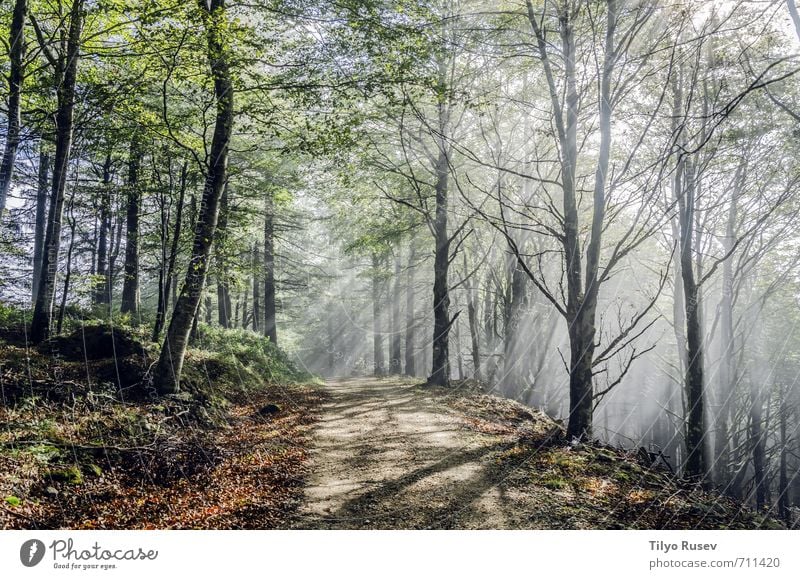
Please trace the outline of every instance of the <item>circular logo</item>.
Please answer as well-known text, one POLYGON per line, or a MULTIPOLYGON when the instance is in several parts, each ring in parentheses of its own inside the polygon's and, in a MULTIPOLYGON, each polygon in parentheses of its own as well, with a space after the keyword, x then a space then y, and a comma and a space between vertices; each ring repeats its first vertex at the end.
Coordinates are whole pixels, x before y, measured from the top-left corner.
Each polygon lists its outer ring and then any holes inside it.
POLYGON ((45 554, 45 546, 43 542, 37 539, 32 539, 24 542, 20 549, 20 559, 23 565, 27 567, 33 567, 41 562, 45 554))

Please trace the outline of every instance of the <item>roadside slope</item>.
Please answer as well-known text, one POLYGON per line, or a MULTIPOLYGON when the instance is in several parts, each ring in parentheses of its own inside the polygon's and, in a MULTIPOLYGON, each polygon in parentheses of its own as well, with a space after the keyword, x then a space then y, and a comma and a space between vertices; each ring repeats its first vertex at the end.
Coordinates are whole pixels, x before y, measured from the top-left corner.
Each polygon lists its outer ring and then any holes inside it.
POLYGON ((253 332, 202 330, 198 345, 188 353, 181 393, 171 397, 155 397, 146 378, 159 346, 147 342, 136 329, 91 325, 34 348, 15 337, 0 338, 0 528, 140 529, 147 528, 215 529, 270 528, 282 527, 301 501, 309 434, 321 394, 281 351, 253 332))

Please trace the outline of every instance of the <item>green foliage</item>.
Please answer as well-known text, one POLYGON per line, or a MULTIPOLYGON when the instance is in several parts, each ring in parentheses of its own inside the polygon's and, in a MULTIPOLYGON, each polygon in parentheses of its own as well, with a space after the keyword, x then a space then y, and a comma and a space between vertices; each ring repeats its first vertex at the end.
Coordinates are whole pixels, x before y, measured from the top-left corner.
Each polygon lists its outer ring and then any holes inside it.
POLYGON ((5 496, 4 502, 13 507, 17 507, 17 506, 21 505, 22 501, 18 497, 11 495, 6 497, 5 496))
POLYGON ((36 460, 42 463, 47 463, 52 462, 58 458, 61 457, 62 453, 60 449, 45 442, 44 443, 31 446, 28 451, 36 460))
POLYGON ((561 476, 555 475, 551 475, 542 479, 542 485, 546 488, 553 490, 560 490, 569 487, 569 482, 561 476))
POLYGON ((212 354, 213 359, 221 365, 225 380, 231 385, 246 389, 271 384, 299 383, 312 381, 313 377, 306 372, 299 370, 286 353, 263 336, 247 330, 235 329, 222 329, 202 324, 200 328, 200 335, 196 345, 202 351, 212 354))
POLYGON ((30 313, 27 313, 13 306, 0 302, 0 328, 6 328, 20 326, 30 319, 30 313))

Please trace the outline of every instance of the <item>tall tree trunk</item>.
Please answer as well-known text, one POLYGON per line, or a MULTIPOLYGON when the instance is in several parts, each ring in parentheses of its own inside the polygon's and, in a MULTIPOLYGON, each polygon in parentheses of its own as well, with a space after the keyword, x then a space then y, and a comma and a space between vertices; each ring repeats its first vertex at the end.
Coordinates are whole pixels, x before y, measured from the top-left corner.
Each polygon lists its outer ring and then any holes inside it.
POLYGON ((501 300, 503 295, 495 277, 495 293, 493 301, 493 306, 490 310, 488 321, 489 330, 492 338, 491 359, 491 363, 487 370, 487 382, 493 386, 497 385, 496 376, 500 369, 501 355, 498 349, 500 342, 500 315, 502 303, 501 300))
POLYGON ((37 189, 35 219, 33 260, 33 271, 32 300, 36 299, 40 282, 45 233, 47 217, 48 179, 50 159, 49 154, 44 151, 44 145, 42 142, 40 151, 37 189))
POLYGON ((565 231, 564 246, 566 256, 568 295, 567 309, 570 344, 570 406, 568 436, 584 440, 591 439, 593 403, 593 366, 596 327, 595 322, 599 285, 598 277, 601 240, 605 211, 605 189, 611 145, 611 101, 610 86, 613 69, 614 34, 616 25, 616 1, 610 0, 607 4, 607 20, 604 64, 600 88, 600 147, 594 182, 592 225, 586 259, 586 273, 585 288, 581 287, 581 267, 579 228, 575 180, 578 149, 576 136, 577 116, 577 95, 574 56, 575 47, 573 26, 568 17, 561 30, 562 45, 566 60, 567 98, 566 156, 563 165, 570 167, 563 175, 565 193, 564 198, 565 231))
MULTIPOLYGON (((686 403, 685 377, 688 367, 688 349, 686 337, 686 313, 681 262, 681 250, 674 251, 672 260, 674 269, 672 309, 672 322, 676 343, 679 377, 679 396, 680 408, 677 408, 677 399, 672 410, 680 411, 680 416, 688 416, 688 407, 686 403)), ((677 459, 681 446, 685 441, 685 429, 682 428, 674 443, 674 453, 676 468, 682 465, 677 459)), ((680 225, 677 218, 672 218, 671 222, 672 238, 680 241, 680 225)), ((673 179, 673 187, 674 199, 676 202, 681 194, 676 188, 678 183, 673 179)))
POLYGON ((327 351, 328 355, 328 376, 335 376, 336 364, 336 335, 334 329, 334 321, 332 315, 327 315, 327 331, 328 347, 327 351))
POLYGON ((472 278, 468 272, 466 252, 463 257, 463 265, 466 277, 464 282, 466 293, 468 319, 471 347, 470 351, 473 367, 473 378, 478 382, 482 381, 481 365, 480 358, 480 333, 477 315, 477 297, 475 289, 472 282, 472 278))
MULTIPOLYGON (((245 285, 244 295, 242 299, 241 318, 241 328, 246 329, 249 321, 248 315, 250 284, 249 283, 245 285)), ((247 254, 247 259, 250 259, 249 251, 245 254, 247 254)))
POLYGON ((412 238, 410 245, 406 284, 406 316, 405 339, 405 375, 415 377, 417 367, 415 358, 416 350, 415 342, 416 338, 415 301, 415 290, 414 292, 416 264, 415 266, 416 253, 416 249, 412 238))
POLYGON ((217 298, 218 320, 220 327, 228 329, 232 327, 231 318, 231 311, 232 305, 227 277, 227 271, 224 270, 217 282, 217 298))
POLYGON ((786 400, 788 393, 785 388, 781 388, 781 394, 779 424, 779 432, 780 452, 779 463, 778 502, 778 513, 780 518, 788 524, 790 521, 789 498, 788 464, 788 447, 789 441, 787 435, 787 427, 788 401, 786 400))
MULTIPOLYGON (((111 245, 111 251, 109 257, 109 265, 107 271, 106 283, 109 307, 113 306, 113 285, 116 278, 117 269, 116 265, 120 254, 120 250, 122 246, 122 241, 123 219, 116 219, 116 230, 111 245)), ((117 210, 112 215, 120 213, 117 210)))
MULTIPOLYGON (((196 343, 199 338, 199 324, 200 308, 198 305, 198 310, 193 318, 190 332, 189 337, 189 344, 196 343)), ((210 311, 210 299, 207 297, 205 297, 206 305, 206 312, 210 311)), ((211 320, 206 320, 207 325, 211 320)))
POLYGON ((570 385, 569 420, 567 432, 569 437, 584 440, 591 438, 593 403, 593 371, 596 325, 596 312, 600 281, 599 268, 602 234, 605 217, 605 191, 611 147, 611 124, 612 116, 611 83, 616 59, 615 36, 618 6, 616 0, 607 1, 604 58, 600 82, 599 115, 600 140, 593 195, 593 211, 589 242, 586 252, 586 278, 584 287, 582 278, 581 238, 576 180, 578 150, 577 133, 579 98, 577 88, 573 7, 565 4, 559 8, 560 37, 566 92, 565 104, 561 103, 561 91, 555 82, 545 37, 530 0, 526 0, 528 18, 535 35, 549 89, 561 151, 560 165, 562 176, 563 202, 563 241, 565 274, 567 285, 567 296, 565 312, 570 344, 570 385))
MULTIPOLYGON (((492 386, 491 376, 493 375, 492 365, 493 365, 495 346, 495 336, 492 327, 492 318, 495 307, 494 302, 494 295, 492 289, 492 274, 491 269, 487 269, 483 282, 484 286, 482 312, 482 332, 484 340, 483 343, 485 351, 484 356, 485 360, 481 372, 486 380, 488 385, 492 386)), ((493 256, 490 252, 490 261, 493 256)))
POLYGON ((228 221, 228 186, 225 184, 221 198, 220 209, 216 233, 217 233, 217 240, 215 245, 215 249, 217 268, 217 297, 218 319, 219 325, 223 328, 230 328, 231 306, 229 276, 225 254, 227 250, 226 244, 228 221))
POLYGON ((432 385, 450 386, 449 334, 452 323, 449 313, 450 300, 449 291, 450 238, 448 228, 449 185, 451 143, 449 141, 451 126, 451 107, 448 94, 450 86, 449 74, 452 63, 452 55, 450 59, 439 58, 437 63, 438 67, 437 92, 438 92, 437 115, 436 156, 433 160, 435 203, 435 210, 432 225, 435 247, 433 281, 433 314, 434 322, 431 353, 432 361, 431 372, 427 382, 432 385))
POLYGON ((179 391, 180 377, 192 324, 197 311, 207 272, 209 259, 216 230, 220 201, 226 180, 229 143, 234 119, 233 90, 228 60, 229 47, 225 38, 228 26, 224 0, 210 0, 207 5, 204 1, 199 2, 206 31, 209 63, 214 80, 214 88, 216 104, 216 118, 205 185, 196 227, 191 258, 184 285, 181 290, 153 376, 155 384, 162 395, 179 391))
POLYGON ((90 275, 95 276, 97 272, 97 248, 98 226, 98 221, 96 217, 92 218, 93 229, 91 238, 92 242, 91 249, 91 258, 90 275))
MULTIPOLYGON (((193 233, 197 224, 198 214, 198 204, 196 195, 193 192, 190 196, 190 229, 193 233)), ((173 311, 177 305, 179 284, 178 281, 178 274, 175 270, 171 278, 171 303, 173 311)), ((197 335, 194 331, 192 335, 197 335)))
MULTIPOLYGON (((682 266, 681 215, 670 218, 672 239, 678 242, 677 250, 673 250, 672 260, 674 268, 672 310, 672 324, 676 342, 679 376, 680 408, 676 408, 678 401, 670 397, 669 404, 671 412, 680 411, 680 417, 688 417, 688 406, 686 400, 685 378, 688 370, 688 348, 686 336, 686 313, 682 266)), ((671 125, 671 134, 680 135, 681 126, 679 117, 683 114, 682 81, 681 71, 679 67, 678 73, 671 75, 670 81, 673 98, 673 110, 671 125)), ((677 469, 681 467, 684 459, 681 455, 682 445, 685 441, 686 429, 682 427, 670 442, 668 452, 673 458, 677 469)), ((680 174, 684 167, 679 160, 674 178, 671 180, 672 200, 667 202, 666 212, 675 202, 679 207, 684 202, 680 174)))
POLYGON ((153 341, 158 341, 164 326, 166 315, 167 302, 171 294, 175 294, 176 279, 175 268, 182 229, 184 199, 187 186, 188 170, 188 163, 184 161, 181 171, 178 201, 176 207, 176 213, 171 240, 171 246, 167 261, 167 266, 164 272, 164 285, 162 293, 159 297, 159 302, 153 334, 153 341))
POLYGON ((509 266, 511 279, 509 284, 510 292, 504 337, 504 354, 503 391, 508 396, 514 396, 520 392, 523 386, 520 368, 523 362, 523 350, 519 333, 525 297, 527 276, 516 258, 512 256, 509 266))
POLYGON ((430 367, 431 363, 432 353, 431 348, 425 347, 427 348, 422 348, 420 352, 422 356, 422 369, 430 367))
MULTIPOLYGON (((166 251, 162 251, 162 261, 159 267, 157 287, 158 288, 157 299, 156 319, 155 320, 152 335, 152 341, 158 341, 163 327, 166 305, 166 288, 168 284, 166 273, 166 251)), ((163 240, 162 243, 166 243, 167 240, 163 240)))
POLYGON ((261 311, 260 304, 260 285, 258 272, 260 263, 260 252, 258 244, 254 244, 253 247, 252 273, 253 277, 253 297, 252 328, 254 332, 259 332, 261 311))
MULTIPOLYGON (((696 202, 695 159, 688 155, 679 155, 673 180, 673 184, 678 210, 678 248, 683 296, 683 317, 686 327, 686 348, 684 385, 685 407, 684 411, 686 452, 684 468, 684 474, 687 478, 703 482, 707 474, 708 464, 706 445, 704 355, 701 307, 701 291, 697 281, 695 270, 696 214, 695 208, 696 202)), ((684 114, 683 83, 682 67, 672 78, 673 104, 673 114, 677 120, 684 114)), ((684 151, 689 147, 682 127, 676 126, 676 139, 684 151)))
POLYGON ((372 295, 373 317, 373 372, 375 376, 383 376, 385 373, 385 365, 383 347, 383 337, 381 329, 381 299, 380 264, 380 260, 377 254, 372 254, 372 295))
POLYGON ((390 373, 394 375, 398 375, 402 374, 402 337, 400 329, 401 323, 401 287, 400 283, 401 271, 400 253, 399 250, 395 253, 394 268, 394 273, 393 294, 391 308, 391 333, 390 356, 390 373))
POLYGON ((753 380, 750 390, 750 408, 751 444, 756 506, 759 511, 767 505, 768 499, 768 488, 766 458, 766 431, 763 418, 763 401, 759 386, 753 380))
POLYGON ((63 288, 62 297, 57 317, 56 330, 56 334, 61 334, 66 310, 68 297, 71 283, 73 254, 75 245, 76 228, 76 220, 74 216, 73 209, 74 191, 67 210, 68 216, 68 222, 70 229, 70 235, 66 258, 66 264, 63 288))
MULTIPOLYGON (((161 332, 164 328, 164 320, 167 310, 167 301, 169 297, 169 285, 170 279, 167 273, 167 265, 169 261, 170 225, 170 216, 172 208, 173 181, 172 176, 172 161, 170 158, 167 162, 167 171, 169 175, 169 187, 165 190, 159 178, 158 202, 159 218, 159 236, 160 240, 159 249, 161 253, 158 266, 158 289, 156 309, 156 318, 153 324, 153 341, 158 342, 161 337, 161 332), (169 195, 170 202, 166 203, 169 195)), ((153 165, 155 173, 155 161, 153 165)))
POLYGON ((687 349, 686 394, 687 411, 686 430, 686 448, 687 452, 685 473, 687 477, 700 480, 705 477, 707 469, 707 461, 705 445, 704 374, 704 361, 702 325, 700 310, 700 289, 695 281, 693 258, 693 237, 695 206, 694 166, 691 160, 682 161, 684 168, 676 173, 676 179, 684 178, 679 190, 681 272, 684 291, 687 349))
POLYGON ((55 118, 55 154, 50 205, 42 264, 42 272, 31 324, 31 338, 34 343, 39 343, 50 337, 53 304, 60 247, 66 180, 72 144, 74 118, 75 90, 80 49, 84 0, 73 0, 70 12, 65 54, 60 54, 55 62, 56 74, 57 110, 55 118))
POLYGON ((264 252, 264 334, 273 344, 277 344, 276 305, 275 266, 274 231, 274 192, 268 188, 265 200, 264 252))
MULTIPOLYGON (((676 340, 678 355, 678 365, 681 375, 685 375, 688 364, 687 359, 687 349, 685 328, 686 324, 685 315, 684 293, 681 266, 681 255, 680 251, 675 251, 673 262, 674 270, 673 303, 673 327, 676 340)), ((680 239, 680 226, 677 220, 672 219, 671 224, 673 239, 680 239)), ((680 192, 675 191, 676 200, 680 192)))
POLYGON ((141 196, 139 185, 139 176, 141 149, 138 135, 135 135, 131 142, 128 163, 127 203, 126 218, 126 241, 123 286, 121 301, 121 312, 136 315, 139 309, 139 219, 141 196))
POLYGON ((8 192, 11 184, 16 156, 20 140, 21 112, 20 102, 21 98, 21 91, 24 75, 24 65, 26 45, 24 31, 27 14, 27 0, 16 0, 14 7, 11 24, 9 31, 9 53, 10 67, 8 79, 9 87, 8 100, 6 142, 2 159, 0 163, 0 220, 2 220, 6 205, 8 192))
POLYGON ((434 224, 435 246, 433 294, 433 305, 434 323, 432 345, 432 366, 428 383, 434 385, 449 386, 450 380, 449 345, 449 334, 451 323, 449 312, 450 301, 448 283, 448 274, 450 259, 450 242, 448 230, 448 209, 449 163, 447 154, 444 148, 448 145, 442 144, 435 167, 436 177, 435 190, 436 206, 434 224))
POLYGON ((157 195, 159 218, 159 247, 160 255, 158 271, 156 316, 153 328, 152 341, 159 342, 167 307, 169 279, 167 275, 167 269, 169 257, 170 231, 173 204, 172 199, 174 191, 174 183, 172 175, 172 159, 168 155, 167 161, 168 187, 164 187, 155 157, 153 159, 153 172, 159 184, 157 195))
MULTIPOLYGON (((461 327, 460 320, 457 319, 454 323, 454 333, 456 356, 458 381, 462 381, 465 380, 464 367, 461 346, 461 327)), ((456 308, 460 307, 457 300, 456 300, 456 308)))
MULTIPOLYGON (((586 254, 586 276, 584 294, 577 311, 574 326, 580 334, 577 348, 573 348, 571 353, 573 360, 571 380, 569 434, 586 439, 591 437, 593 402, 593 369, 596 327, 596 313, 599 290, 599 270, 602 234, 604 228, 606 203, 605 192, 612 140, 611 128, 612 112, 611 80, 614 72, 615 56, 615 36, 618 6, 616 0, 608 0, 604 59, 600 90, 599 122, 600 140, 593 195, 593 211, 590 238, 586 254)), ((575 251, 581 251, 576 243, 575 251)))
MULTIPOLYGON (((561 156, 564 227, 563 243, 565 275, 567 284, 566 318, 570 345, 569 386, 569 408, 568 437, 582 439, 588 437, 591 426, 591 414, 586 412, 588 393, 592 388, 591 379, 587 385, 587 355, 584 330, 582 322, 583 312, 581 305, 582 279, 582 260, 579 236, 579 222, 576 191, 578 101, 575 66, 574 23, 567 7, 563 7, 559 16, 561 44, 565 64, 564 69, 566 89, 566 127, 563 120, 564 116, 556 96, 554 107, 562 148, 561 156)), ((537 38, 542 52, 543 37, 537 31, 537 38)), ((551 85, 551 99, 553 90, 551 85)))
MULTIPOLYGON (((720 408, 716 423, 714 469, 718 484, 725 486, 730 479, 730 438, 728 433, 735 387, 737 381, 734 360, 735 348, 733 322, 733 285, 734 279, 732 260, 727 258, 722 265, 722 296, 720 306, 720 349, 719 384, 720 408)), ((740 164, 736 172, 727 219, 726 233, 722 243, 725 254, 730 255, 734 248, 740 184, 744 165, 740 164)))
MULTIPOLYGON (((205 324, 210 326, 212 324, 213 314, 213 307, 212 300, 210 295, 208 295, 207 289, 204 289, 204 293, 205 297, 204 302, 205 324)), ((197 319, 198 315, 194 317, 197 319)))
POLYGON ((104 305, 110 303, 109 273, 111 224, 111 155, 107 154, 103 167, 103 174, 100 195, 99 218, 99 233, 97 245, 97 267, 96 274, 97 278, 94 283, 93 303, 97 305, 104 305))

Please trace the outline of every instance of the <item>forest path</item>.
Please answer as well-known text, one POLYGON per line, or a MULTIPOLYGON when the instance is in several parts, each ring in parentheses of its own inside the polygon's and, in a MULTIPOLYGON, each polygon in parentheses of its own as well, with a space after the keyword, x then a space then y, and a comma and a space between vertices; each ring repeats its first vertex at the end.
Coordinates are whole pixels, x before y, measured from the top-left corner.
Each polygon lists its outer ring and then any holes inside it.
POLYGON ((504 447, 500 438, 465 430, 461 421, 433 394, 423 387, 396 380, 348 379, 327 382, 325 389, 328 396, 312 442, 311 473, 305 492, 306 500, 295 523, 296 528, 348 529, 381 528, 514 528, 520 525, 513 503, 499 485, 491 456, 504 447))

